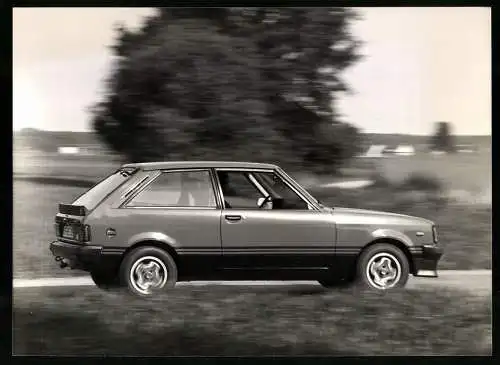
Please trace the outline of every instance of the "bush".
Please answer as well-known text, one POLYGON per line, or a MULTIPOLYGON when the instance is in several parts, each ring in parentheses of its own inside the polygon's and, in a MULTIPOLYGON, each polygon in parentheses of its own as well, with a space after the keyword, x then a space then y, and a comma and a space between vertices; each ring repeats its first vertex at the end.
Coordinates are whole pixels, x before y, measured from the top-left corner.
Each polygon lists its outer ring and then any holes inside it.
POLYGON ((400 184, 395 186, 398 197, 398 204, 396 207, 399 209, 407 209, 408 205, 412 206, 427 205, 432 208, 439 210, 447 206, 448 201, 443 184, 441 182, 438 178, 420 173, 415 173, 411 175, 400 184))
POLYGON ((412 190, 430 192, 440 193, 445 189, 442 183, 437 177, 419 173, 413 173, 398 186, 399 189, 404 190, 412 190))
POLYGON ((372 186, 370 187, 377 188, 388 188, 392 186, 392 183, 388 180, 386 176, 382 174, 378 171, 376 171, 371 174, 370 178, 373 182, 372 186))
POLYGON ((442 185, 438 179, 420 174, 414 174, 399 184, 392 183, 382 174, 375 172, 371 177, 373 184, 367 188, 363 189, 343 189, 322 187, 324 188, 315 187, 308 190, 317 198, 327 205, 336 206, 345 206, 353 208, 370 209, 408 213, 416 211, 429 211, 440 210, 447 206, 448 201, 443 191, 442 185))

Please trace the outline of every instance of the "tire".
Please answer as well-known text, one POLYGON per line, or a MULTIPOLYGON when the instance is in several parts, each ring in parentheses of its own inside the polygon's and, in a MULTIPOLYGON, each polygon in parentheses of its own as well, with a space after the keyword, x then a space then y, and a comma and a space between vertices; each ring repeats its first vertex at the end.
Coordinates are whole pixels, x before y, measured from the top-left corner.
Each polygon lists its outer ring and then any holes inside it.
POLYGON ((376 244, 365 249, 360 256, 357 265, 357 271, 356 280, 358 285, 364 288, 379 290, 385 290, 404 287, 408 281, 410 268, 408 260, 404 253, 396 246, 389 244, 376 244))
POLYGON ((120 269, 120 279, 123 286, 125 286, 132 295, 145 298, 152 297, 166 289, 174 287, 177 280, 177 268, 175 262, 171 256, 163 250, 156 247, 148 246, 137 248, 128 253, 122 262, 120 269))
POLYGON ((107 291, 114 290, 120 288, 120 282, 119 278, 118 273, 114 273, 106 271, 98 270, 94 270, 89 273, 94 283, 99 289, 107 291))

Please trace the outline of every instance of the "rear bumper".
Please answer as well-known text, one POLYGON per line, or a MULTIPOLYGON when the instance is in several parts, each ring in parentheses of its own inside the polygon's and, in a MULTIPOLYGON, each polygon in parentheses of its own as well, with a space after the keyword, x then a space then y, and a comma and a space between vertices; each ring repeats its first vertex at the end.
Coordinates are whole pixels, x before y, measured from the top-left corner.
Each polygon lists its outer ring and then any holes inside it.
POLYGON ((438 271, 437 269, 438 263, 441 258, 443 254, 443 248, 439 246, 435 245, 425 245, 417 249, 413 254, 413 260, 414 266, 413 275, 420 277, 438 277, 438 271))
POLYGON ((117 267, 121 259, 122 253, 120 250, 113 249, 113 250, 103 248, 102 246, 87 245, 75 244, 58 241, 54 241, 50 243, 50 250, 53 256, 63 258, 70 268, 86 271, 90 271, 94 269, 108 268, 112 269, 117 267))

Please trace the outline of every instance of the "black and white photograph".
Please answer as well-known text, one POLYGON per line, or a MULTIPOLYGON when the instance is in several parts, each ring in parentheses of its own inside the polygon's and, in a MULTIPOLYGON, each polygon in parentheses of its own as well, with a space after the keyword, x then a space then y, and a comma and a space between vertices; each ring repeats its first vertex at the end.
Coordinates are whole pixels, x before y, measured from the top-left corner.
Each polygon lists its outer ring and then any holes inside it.
POLYGON ((249 357, 352 356, 492 356, 492 175, 491 8, 485 7, 214 7, 13 7, 13 130, 12 355, 17 356, 249 357))

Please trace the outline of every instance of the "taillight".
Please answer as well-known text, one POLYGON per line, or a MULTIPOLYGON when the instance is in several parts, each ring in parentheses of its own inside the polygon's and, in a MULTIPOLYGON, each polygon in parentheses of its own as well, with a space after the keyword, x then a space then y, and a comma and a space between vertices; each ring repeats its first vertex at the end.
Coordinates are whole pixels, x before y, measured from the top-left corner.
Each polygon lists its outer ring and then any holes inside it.
POLYGON ((87 242, 91 240, 91 229, 89 225, 84 225, 83 228, 83 234, 82 241, 87 242))

